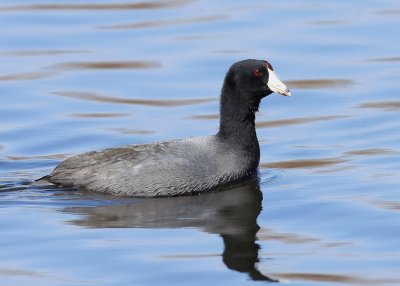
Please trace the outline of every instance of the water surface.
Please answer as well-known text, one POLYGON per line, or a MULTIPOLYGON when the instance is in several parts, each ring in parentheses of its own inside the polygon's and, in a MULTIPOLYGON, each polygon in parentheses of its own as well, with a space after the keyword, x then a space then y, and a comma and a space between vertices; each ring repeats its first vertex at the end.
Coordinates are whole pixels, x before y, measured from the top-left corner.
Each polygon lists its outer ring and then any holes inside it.
POLYGON ((0 199, 0 285, 251 285, 269 281, 289 282, 294 285, 400 285, 400 82, 399 1, 278 1, 142 1, 24 1, 2 1, 0 5, 0 199), (115 197, 81 191, 34 186, 32 180, 49 173, 62 159, 81 152, 108 147, 211 134, 218 129, 218 97, 225 73, 233 62, 248 58, 269 59, 283 81, 291 88, 293 96, 289 98, 272 95, 264 100, 257 115, 257 127, 261 150, 260 178, 247 181, 224 192, 192 197, 146 200, 115 197))

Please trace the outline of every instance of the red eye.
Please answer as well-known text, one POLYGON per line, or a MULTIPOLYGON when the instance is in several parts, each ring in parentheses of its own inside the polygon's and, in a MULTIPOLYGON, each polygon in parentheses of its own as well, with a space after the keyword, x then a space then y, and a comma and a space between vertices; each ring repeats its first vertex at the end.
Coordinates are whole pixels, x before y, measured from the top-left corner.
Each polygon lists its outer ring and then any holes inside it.
POLYGON ((253 71, 255 76, 257 77, 261 77, 262 76, 262 72, 261 72, 257 69, 253 71))

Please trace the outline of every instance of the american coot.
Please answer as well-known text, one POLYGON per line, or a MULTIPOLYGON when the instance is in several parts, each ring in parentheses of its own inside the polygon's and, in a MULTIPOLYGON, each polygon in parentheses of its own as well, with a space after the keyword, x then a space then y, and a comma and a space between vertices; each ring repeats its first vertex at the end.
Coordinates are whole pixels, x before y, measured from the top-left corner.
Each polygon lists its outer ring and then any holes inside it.
POLYGON ((254 174, 257 170, 260 154, 255 128, 255 114, 262 98, 274 92, 287 96, 291 95, 289 90, 276 76, 270 63, 266 61, 249 59, 233 64, 227 73, 222 88, 220 102, 220 126, 217 134, 209 136, 167 141, 138 145, 131 145, 89 152, 74 156, 63 161, 55 168, 51 174, 42 178, 49 182, 66 187, 81 188, 94 191, 118 195, 143 197, 174 196, 194 194, 216 189, 223 186, 242 180, 254 174))

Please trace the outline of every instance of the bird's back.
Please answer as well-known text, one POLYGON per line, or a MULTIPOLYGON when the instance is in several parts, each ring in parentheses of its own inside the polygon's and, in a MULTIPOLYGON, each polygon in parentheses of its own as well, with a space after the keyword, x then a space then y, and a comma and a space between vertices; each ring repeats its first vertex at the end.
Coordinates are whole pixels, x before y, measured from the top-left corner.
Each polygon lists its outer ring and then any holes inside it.
POLYGON ((140 145, 132 145, 84 153, 65 160, 48 176, 48 181, 60 185, 119 195, 147 197, 162 196, 173 196, 203 192, 214 188, 225 183, 233 181, 250 174, 251 168, 247 156, 231 146, 227 146, 215 136, 208 136, 181 140, 166 141, 140 145))

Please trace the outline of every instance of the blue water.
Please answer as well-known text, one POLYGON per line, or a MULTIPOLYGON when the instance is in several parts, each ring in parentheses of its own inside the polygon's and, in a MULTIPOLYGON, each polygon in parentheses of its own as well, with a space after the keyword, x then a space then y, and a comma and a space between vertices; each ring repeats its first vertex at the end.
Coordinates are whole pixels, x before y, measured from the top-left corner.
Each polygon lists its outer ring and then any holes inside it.
POLYGON ((400 80, 400 33, 400 5, 398 1, 251 1, 138 1, 124 2, 102 1, 6 1, 0 3, 0 279, 0 285, 254 285, 270 279, 297 285, 400 285, 400 80), (272 63, 280 78, 293 91, 290 99, 273 94, 264 100, 257 115, 258 135, 261 149, 260 180, 247 182, 225 192, 192 197, 146 200, 113 197, 81 191, 34 186, 31 181, 49 173, 63 158, 82 152, 109 147, 215 133, 218 127, 218 97, 225 73, 232 63, 247 58, 266 59, 272 63))

